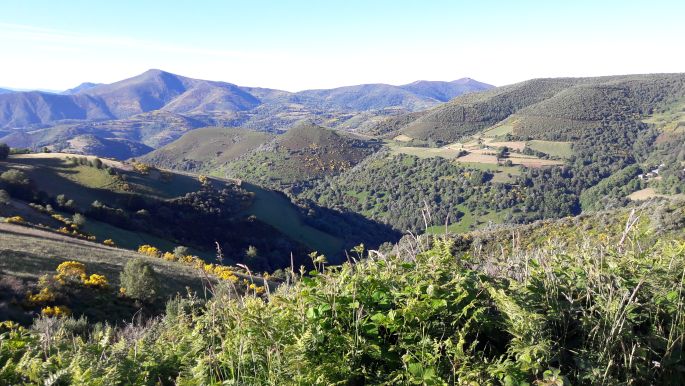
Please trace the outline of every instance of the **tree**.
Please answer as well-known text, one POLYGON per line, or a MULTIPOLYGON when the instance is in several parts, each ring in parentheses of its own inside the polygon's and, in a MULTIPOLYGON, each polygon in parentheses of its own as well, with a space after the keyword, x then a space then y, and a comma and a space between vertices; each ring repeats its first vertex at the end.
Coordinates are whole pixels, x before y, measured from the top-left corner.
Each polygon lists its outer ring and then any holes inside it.
POLYGON ((0 143, 0 160, 4 160, 7 159, 10 153, 10 149, 8 145, 4 143, 0 143))
POLYGON ((128 261, 120 275, 120 280, 122 291, 127 296, 134 299, 146 302, 150 302, 156 299, 159 292, 159 280, 156 273, 150 264, 142 258, 137 258, 128 261))
POLYGON ((83 215, 79 213, 77 213, 72 216, 72 222, 76 225, 80 227, 83 226, 86 222, 86 217, 83 215))

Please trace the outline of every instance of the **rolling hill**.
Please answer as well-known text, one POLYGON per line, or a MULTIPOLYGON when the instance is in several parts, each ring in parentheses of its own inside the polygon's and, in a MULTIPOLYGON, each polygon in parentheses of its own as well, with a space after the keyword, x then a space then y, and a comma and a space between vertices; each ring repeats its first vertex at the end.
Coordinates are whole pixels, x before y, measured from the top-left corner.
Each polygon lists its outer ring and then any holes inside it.
POLYGON ((311 123, 302 123, 292 128, 285 133, 274 138, 271 142, 253 150, 236 160, 229 163, 223 168, 219 168, 216 172, 232 177, 242 178, 268 186, 282 188, 298 183, 340 173, 352 167, 376 151, 381 147, 381 143, 375 140, 361 137, 348 133, 325 128, 311 123))
POLYGON ((245 129, 235 128, 226 128, 208 127, 193 130, 185 134, 177 140, 167 145, 150 152, 139 158, 139 160, 165 168, 186 171, 207 171, 230 162, 251 151, 261 145, 271 141, 274 135, 268 133, 245 129))
POLYGON ((401 134, 416 139, 449 142, 455 141, 501 122, 508 118, 514 135, 547 139, 578 138, 578 134, 570 136, 569 131, 599 128, 603 120, 611 119, 622 120, 647 114, 654 108, 669 99, 674 100, 683 95, 684 74, 657 74, 653 75, 637 75, 591 78, 536 79, 479 93, 464 95, 418 116, 407 116, 399 123, 385 123, 385 128, 376 129, 376 132, 390 132, 392 136, 401 134))

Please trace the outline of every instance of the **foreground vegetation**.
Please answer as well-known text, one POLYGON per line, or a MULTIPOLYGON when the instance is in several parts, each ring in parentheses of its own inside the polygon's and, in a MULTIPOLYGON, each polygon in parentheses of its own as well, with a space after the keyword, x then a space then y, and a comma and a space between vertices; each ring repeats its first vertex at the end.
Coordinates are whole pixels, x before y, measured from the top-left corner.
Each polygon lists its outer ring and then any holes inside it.
POLYGON ((682 204, 653 206, 634 212, 611 213, 457 236, 405 239, 392 251, 374 252, 356 248, 354 262, 327 268, 324 256, 312 255, 316 270, 289 273, 288 282, 271 292, 236 295, 231 286, 212 286, 212 300, 194 296, 168 302, 165 317, 134 323, 118 328, 65 317, 41 317, 28 329, 4 322, 0 335, 0 379, 6 384, 124 384, 378 384, 551 385, 678 384, 683 377, 685 325, 683 279, 685 272, 685 243, 681 240, 685 216, 682 204))

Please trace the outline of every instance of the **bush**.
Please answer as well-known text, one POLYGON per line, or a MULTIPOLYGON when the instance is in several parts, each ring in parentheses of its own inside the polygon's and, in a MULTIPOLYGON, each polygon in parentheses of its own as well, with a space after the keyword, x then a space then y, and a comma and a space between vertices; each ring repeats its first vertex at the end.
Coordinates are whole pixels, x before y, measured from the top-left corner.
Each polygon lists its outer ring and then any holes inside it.
POLYGON ((185 256, 189 255, 189 250, 187 247, 183 246, 178 246, 174 248, 173 253, 177 258, 181 258, 185 256))
POLYGON ((29 185, 30 181, 24 172, 14 169, 10 169, 0 174, 0 181, 10 185, 29 185))
POLYGON ((84 225, 86 222, 86 217, 79 213, 77 213, 72 216, 72 223, 80 227, 84 225))
POLYGON ((122 292, 127 296, 134 299, 146 302, 150 302, 156 299, 159 292, 159 280, 152 266, 142 258, 137 258, 127 262, 120 276, 120 281, 122 292))

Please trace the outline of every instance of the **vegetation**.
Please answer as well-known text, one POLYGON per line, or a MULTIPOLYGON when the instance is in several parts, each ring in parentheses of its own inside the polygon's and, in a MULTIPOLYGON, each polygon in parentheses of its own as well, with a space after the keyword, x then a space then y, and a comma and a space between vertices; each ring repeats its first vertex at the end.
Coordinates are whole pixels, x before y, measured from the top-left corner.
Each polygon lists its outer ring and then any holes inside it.
POLYGON ((159 280, 152 266, 145 260, 140 258, 136 258, 127 262, 121 274, 120 279, 121 292, 127 296, 140 301, 151 302, 156 299, 159 293, 159 280))
POLYGON ((409 231, 417 232, 431 226, 458 223, 466 211, 481 216, 491 211, 501 211, 520 201, 516 189, 506 185, 487 182, 494 177, 492 173, 468 167, 464 167, 440 158, 423 159, 406 155, 389 156, 382 153, 366 160, 356 168, 337 177, 324 179, 309 189, 303 191, 300 196, 324 206, 340 210, 349 210, 361 213, 374 220, 384 222, 403 232, 409 231))
POLYGON ((658 213, 666 208, 678 222, 685 218, 682 204, 671 206, 651 206, 637 213, 618 212, 484 233, 434 238, 406 238, 394 252, 369 254, 355 264, 324 268, 324 260, 313 254, 316 269, 308 274, 289 272, 289 282, 273 292, 251 293, 235 298, 228 288, 214 287, 214 299, 180 298, 169 302, 163 319, 134 323, 118 328, 102 325, 86 326, 80 319, 41 317, 30 330, 11 323, 3 324, 0 345, 1 377, 9 383, 36 383, 48 378, 71 384, 224 384, 504 384, 511 385, 678 384, 683 377, 683 276, 685 261, 682 228, 663 233, 658 213))

